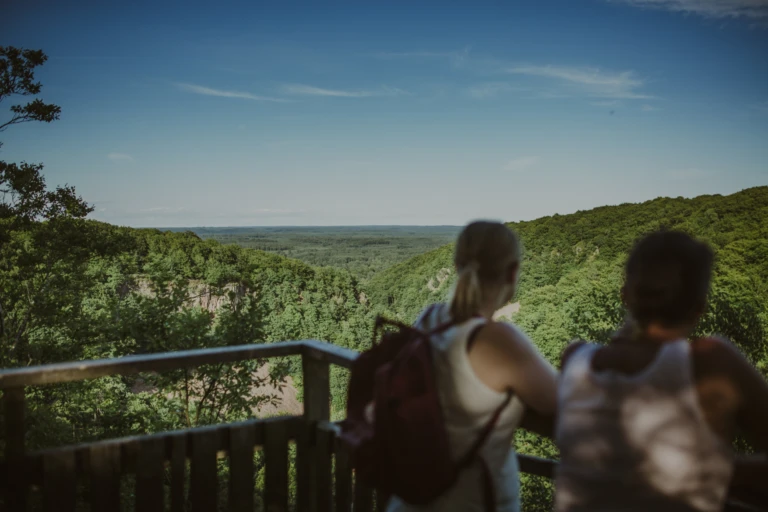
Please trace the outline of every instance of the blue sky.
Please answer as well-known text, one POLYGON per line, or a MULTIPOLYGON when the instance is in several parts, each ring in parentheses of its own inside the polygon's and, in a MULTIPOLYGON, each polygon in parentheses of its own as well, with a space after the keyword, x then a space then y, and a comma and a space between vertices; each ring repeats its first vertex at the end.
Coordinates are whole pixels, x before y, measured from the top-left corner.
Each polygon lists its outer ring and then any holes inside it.
MULTIPOLYGON (((70 183, 96 208, 93 218, 133 226, 461 224, 477 217, 512 221, 658 197, 729 193, 768 182, 768 0, 586 0, 491 2, 337 2, 325 6, 312 2, 64 2, 9 0, 3 7, 0 44, 43 49, 51 58, 37 74, 44 85, 41 98, 62 106, 61 120, 50 125, 28 124, 4 131, 1 159, 44 163, 49 185, 70 183)), ((7 114, 11 99, 0 105, 7 114)))

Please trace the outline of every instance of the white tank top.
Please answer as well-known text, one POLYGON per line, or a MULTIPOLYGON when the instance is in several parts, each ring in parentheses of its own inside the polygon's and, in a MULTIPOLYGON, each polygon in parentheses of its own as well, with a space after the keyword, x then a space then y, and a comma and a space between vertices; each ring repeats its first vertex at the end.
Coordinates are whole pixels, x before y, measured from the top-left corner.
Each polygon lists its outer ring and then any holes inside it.
MULTIPOLYGON (((453 458, 457 460, 468 452, 483 428, 508 396, 490 388, 479 379, 472 368, 467 356, 467 343, 474 330, 487 321, 482 318, 475 318, 451 328, 431 338, 433 350, 434 371, 453 458)), ((519 512, 519 476, 516 456, 511 446, 515 429, 519 426, 524 410, 523 403, 514 396, 502 412, 495 428, 486 441, 481 453, 494 476, 498 512, 519 512)), ((481 466, 477 463, 462 471, 455 486, 427 507, 412 507, 393 496, 387 508, 387 512, 460 512, 484 512, 481 466)), ((441 304, 423 314, 415 324, 421 330, 431 330, 449 321, 450 317, 447 305, 441 304)))
POLYGON ((598 345, 590 344, 576 349, 561 375, 558 387, 559 410, 556 437, 561 457, 555 483, 557 512, 592 511, 682 511, 715 512, 723 508, 733 468, 732 452, 709 427, 701 411, 692 374, 689 342, 682 340, 661 346, 654 361, 638 375, 625 375, 611 371, 593 372, 591 362, 598 345))

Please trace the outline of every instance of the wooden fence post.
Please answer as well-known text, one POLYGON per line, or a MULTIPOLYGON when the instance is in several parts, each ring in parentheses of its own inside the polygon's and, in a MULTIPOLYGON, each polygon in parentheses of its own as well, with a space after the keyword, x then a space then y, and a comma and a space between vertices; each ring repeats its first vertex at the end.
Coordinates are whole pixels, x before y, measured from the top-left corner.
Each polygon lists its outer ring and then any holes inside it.
POLYGON ((5 424, 5 460, 7 473, 6 478, 6 503, 10 512, 22 511, 26 509, 27 487, 25 480, 24 456, 25 452, 25 396, 23 387, 16 387, 3 390, 3 403, 5 424))
POLYGON ((302 356, 303 381, 304 425, 297 440, 297 510, 312 512, 317 511, 318 491, 318 469, 315 464, 318 459, 316 437, 316 431, 318 422, 330 420, 330 366, 328 362, 316 359, 304 352, 302 356))

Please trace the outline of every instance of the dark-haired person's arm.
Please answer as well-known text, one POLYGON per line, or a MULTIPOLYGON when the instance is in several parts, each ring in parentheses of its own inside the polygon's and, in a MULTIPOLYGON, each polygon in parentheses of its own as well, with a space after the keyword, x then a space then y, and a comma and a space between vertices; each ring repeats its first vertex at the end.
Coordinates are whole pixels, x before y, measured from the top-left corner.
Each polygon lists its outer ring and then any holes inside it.
MULTIPOLYGON (((700 401, 706 413, 711 409, 709 417, 714 419, 714 428, 721 434, 725 433, 719 425, 735 427, 743 433, 757 450, 763 453, 768 453, 768 383, 759 372, 734 345, 724 338, 712 337, 692 341, 694 373, 699 393, 700 401), (732 418, 725 418, 718 422, 718 415, 722 415, 721 411, 732 411, 732 418), (718 407, 707 407, 711 403, 718 407)), ((731 428, 731 435, 735 429, 731 428)))
POLYGON ((768 412, 768 382, 734 345, 725 339, 712 337, 692 341, 694 371, 701 405, 713 429, 721 435, 733 434, 735 430, 741 431, 752 445, 761 453, 753 456, 740 456, 736 458, 731 488, 732 497, 748 502, 768 500, 764 485, 768 480, 768 412), (729 415, 719 411, 730 411, 729 415), (724 414, 731 417, 723 419, 724 414))
POLYGON ((732 487, 736 489, 746 488, 751 489, 755 489, 760 488, 768 500, 768 491, 765 490, 765 483, 768 482, 768 455, 764 454, 758 454, 759 455, 740 456, 736 458, 732 481, 733 483, 732 487))
POLYGON ((736 497, 740 497, 746 502, 759 502, 763 505, 768 505, 768 491, 765 486, 768 481, 768 383, 758 371, 735 347, 728 343, 724 352, 730 352, 733 376, 741 392, 741 400, 736 419, 737 426, 744 434, 753 446, 761 453, 751 457, 740 457, 736 462, 733 479, 734 485, 732 494, 736 497))
POLYGON ((735 461, 734 471, 728 493, 728 499, 732 501, 734 500, 748 505, 760 507, 759 510, 768 510, 768 490, 765 485, 768 480, 768 456, 764 455, 739 456, 735 461))

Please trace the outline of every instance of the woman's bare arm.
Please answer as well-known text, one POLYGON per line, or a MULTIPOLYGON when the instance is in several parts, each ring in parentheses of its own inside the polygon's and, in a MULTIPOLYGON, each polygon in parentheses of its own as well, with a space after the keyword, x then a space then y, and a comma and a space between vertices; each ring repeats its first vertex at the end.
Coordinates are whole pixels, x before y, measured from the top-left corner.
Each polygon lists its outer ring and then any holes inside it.
POLYGON ((500 392, 512 391, 530 408, 543 415, 553 415, 556 411, 556 385, 557 373, 553 367, 536 349, 532 342, 521 331, 506 323, 494 322, 488 324, 481 329, 468 354, 470 362, 476 374, 486 385, 500 392))

